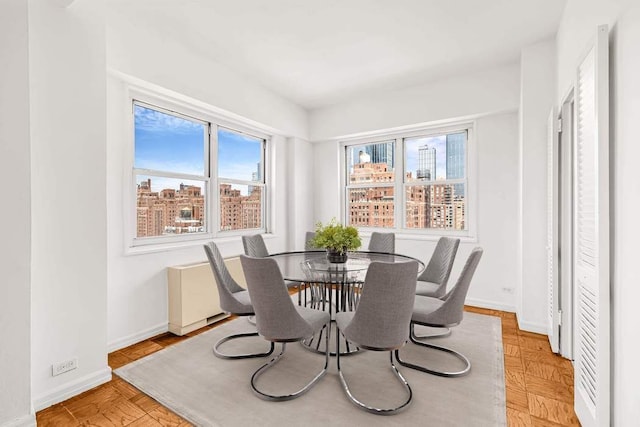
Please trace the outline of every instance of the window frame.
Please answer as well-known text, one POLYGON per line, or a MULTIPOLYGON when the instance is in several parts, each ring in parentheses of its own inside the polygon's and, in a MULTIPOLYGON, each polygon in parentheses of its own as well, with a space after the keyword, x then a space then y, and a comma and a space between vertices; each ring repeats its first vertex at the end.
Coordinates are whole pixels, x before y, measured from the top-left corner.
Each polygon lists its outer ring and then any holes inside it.
MULTIPOLYGON (((221 208, 220 197, 216 198, 215 208, 217 213, 216 217, 216 232, 219 236, 264 233, 267 231, 266 225, 267 213, 267 207, 266 202, 268 193, 267 188, 267 177, 266 168, 267 164, 268 140, 266 136, 262 135, 258 136, 255 132, 248 132, 240 130, 227 126, 217 125, 216 130, 223 128, 229 131, 262 140, 261 155, 261 159, 263 172, 261 181, 253 181, 222 177, 219 174, 217 158, 217 149, 215 154, 216 156, 215 168, 216 194, 219 194, 220 184, 225 183, 238 185, 257 186, 262 187, 261 196, 262 209, 261 216, 261 228, 234 230, 221 230, 221 217, 220 212, 221 208)), ((218 134, 217 130, 210 138, 214 140, 216 148, 218 148, 218 134)))
POLYGON ((360 227, 354 224, 362 233, 379 232, 393 232, 404 235, 432 240, 436 239, 443 235, 461 238, 465 241, 477 241, 476 227, 477 221, 476 195, 477 189, 476 165, 477 161, 475 136, 476 120, 466 120, 437 125, 423 125, 397 130, 387 130, 339 140, 341 172, 341 210, 343 223, 348 224, 350 219, 349 198, 349 192, 351 188, 379 186, 380 183, 369 183, 358 185, 349 185, 349 169, 347 165, 347 150, 355 146, 373 144, 394 141, 394 227, 360 227), (430 137, 455 133, 467 131, 465 178, 442 181, 406 181, 405 174, 406 148, 405 139, 420 137, 430 137), (406 190, 407 186, 461 183, 465 183, 466 188, 465 213, 466 230, 455 230, 420 228, 408 228, 406 222, 406 190))
MULTIPOLYGON (((126 151, 124 184, 126 185, 124 207, 125 253, 135 253, 160 250, 192 245, 215 238, 231 237, 270 232, 270 211, 272 202, 269 197, 269 188, 271 180, 270 162, 273 134, 241 117, 228 115, 211 106, 179 95, 169 95, 160 90, 151 89, 130 84, 126 88, 126 127, 128 147, 126 151), (219 127, 263 140, 261 153, 263 166, 263 176, 261 181, 253 184, 263 186, 261 228, 234 230, 220 230, 220 207, 218 165, 218 131, 219 127), (194 175, 139 168, 135 168, 135 113, 134 108, 136 104, 168 114, 194 121, 208 124, 208 140, 205 144, 204 163, 204 177, 194 175), (173 178, 206 181, 202 191, 204 195, 205 232, 137 238, 137 187, 136 176, 142 174, 173 178)), ((245 182, 238 183, 246 186, 245 182)))

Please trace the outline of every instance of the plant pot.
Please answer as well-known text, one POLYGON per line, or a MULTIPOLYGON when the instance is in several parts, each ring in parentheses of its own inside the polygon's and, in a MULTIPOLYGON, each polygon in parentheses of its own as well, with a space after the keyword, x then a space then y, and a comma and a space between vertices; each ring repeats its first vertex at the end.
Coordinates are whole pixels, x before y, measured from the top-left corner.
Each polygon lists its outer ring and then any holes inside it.
POLYGON ((342 252, 333 250, 331 249, 327 249, 327 260, 331 263, 345 263, 347 260, 347 252, 345 251, 342 252))

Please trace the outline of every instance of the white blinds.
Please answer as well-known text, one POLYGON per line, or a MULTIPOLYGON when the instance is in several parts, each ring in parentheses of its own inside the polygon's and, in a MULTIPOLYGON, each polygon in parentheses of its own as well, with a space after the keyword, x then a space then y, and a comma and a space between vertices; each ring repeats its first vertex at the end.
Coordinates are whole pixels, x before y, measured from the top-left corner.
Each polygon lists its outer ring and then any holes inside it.
POLYGON ((609 186, 608 153, 609 149, 608 130, 608 28, 604 26, 598 28, 597 41, 584 58, 577 71, 576 102, 575 203, 574 231, 575 262, 574 266, 576 301, 575 324, 575 410, 583 426, 608 426, 610 421, 610 389, 609 250, 609 186))

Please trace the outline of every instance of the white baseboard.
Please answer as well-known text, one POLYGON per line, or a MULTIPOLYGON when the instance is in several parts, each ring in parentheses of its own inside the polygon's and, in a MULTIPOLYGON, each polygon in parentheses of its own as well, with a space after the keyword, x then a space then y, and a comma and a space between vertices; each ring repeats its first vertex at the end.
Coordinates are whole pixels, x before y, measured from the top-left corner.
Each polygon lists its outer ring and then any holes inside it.
POLYGON ((108 344, 108 353, 118 350, 145 340, 152 337, 163 333, 168 331, 168 322, 163 322, 153 327, 128 336, 123 337, 109 343, 108 344))
POLYGON ((521 330, 540 334, 547 335, 548 333, 546 325, 532 322, 520 321, 522 320, 518 319, 518 325, 521 330))
MULTIPOLYGON (((491 301, 471 298, 467 298, 464 304, 481 308, 491 309, 515 313, 517 311, 514 306, 498 303, 491 301)), ((518 326, 521 330, 540 334, 547 335, 547 330, 546 325, 533 322, 522 321, 519 316, 517 316, 518 326)))
POLYGON ((472 298, 467 298, 465 301, 465 305, 475 306, 481 308, 497 310, 508 312, 515 312, 516 310, 514 306, 500 303, 497 303, 493 301, 484 300, 472 298))
POLYGON ((29 414, 24 416, 23 416, 13 420, 0 424, 0 427, 36 427, 36 419, 35 414, 29 414))
POLYGON ((68 399, 90 389, 105 383, 112 379, 111 368, 108 366, 100 370, 89 374, 70 382, 60 385, 45 395, 37 397, 32 403, 36 412, 68 399))

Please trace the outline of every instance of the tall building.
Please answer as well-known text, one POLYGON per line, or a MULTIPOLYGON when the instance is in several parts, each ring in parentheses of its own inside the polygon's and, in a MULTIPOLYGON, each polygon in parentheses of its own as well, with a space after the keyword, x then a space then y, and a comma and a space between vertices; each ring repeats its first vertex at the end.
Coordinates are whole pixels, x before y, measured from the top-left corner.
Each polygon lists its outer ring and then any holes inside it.
POLYGON ((241 195, 240 190, 233 188, 231 184, 220 184, 220 230, 253 229, 262 227, 262 210, 261 205, 262 201, 261 192, 261 187, 257 186, 253 186, 251 192, 246 196, 241 195))
POLYGON ((436 149, 427 145, 418 148, 418 168, 416 172, 417 176, 417 179, 430 180, 436 180, 436 149))
POLYGON ((387 142, 385 143, 369 144, 364 147, 364 152, 370 156, 370 163, 384 163, 388 165, 389 170, 392 170, 394 161, 393 156, 393 142, 387 142))
POLYGON ((205 217, 204 198, 199 187, 191 185, 180 184, 179 189, 164 189, 158 192, 151 191, 151 178, 138 183, 137 200, 137 237, 143 237, 200 232, 204 231, 204 221, 205 217))
MULTIPOLYGON (((449 134, 446 137, 446 175, 447 179, 451 179, 464 178, 465 174, 465 150, 467 135, 466 131, 461 133, 449 134)), ((454 184, 454 196, 464 197, 464 184, 454 184)))
MULTIPOLYGON (((252 175, 251 180, 255 182, 262 182, 262 166, 260 161, 256 165, 256 171, 252 173, 252 175)), ((254 186, 249 185, 248 188, 248 193, 250 194, 254 191, 254 186)))
MULTIPOLYGON (((354 165, 353 173, 349 177, 350 183, 355 184, 371 183, 371 187, 350 188, 349 193, 349 209, 350 213, 349 224, 359 227, 364 227, 368 226, 377 227, 394 227, 394 187, 388 186, 375 186, 376 183, 386 183, 393 182, 394 172, 389 169, 386 163, 374 163, 366 162, 354 165)), ((363 153, 368 157, 369 153, 363 153)))

